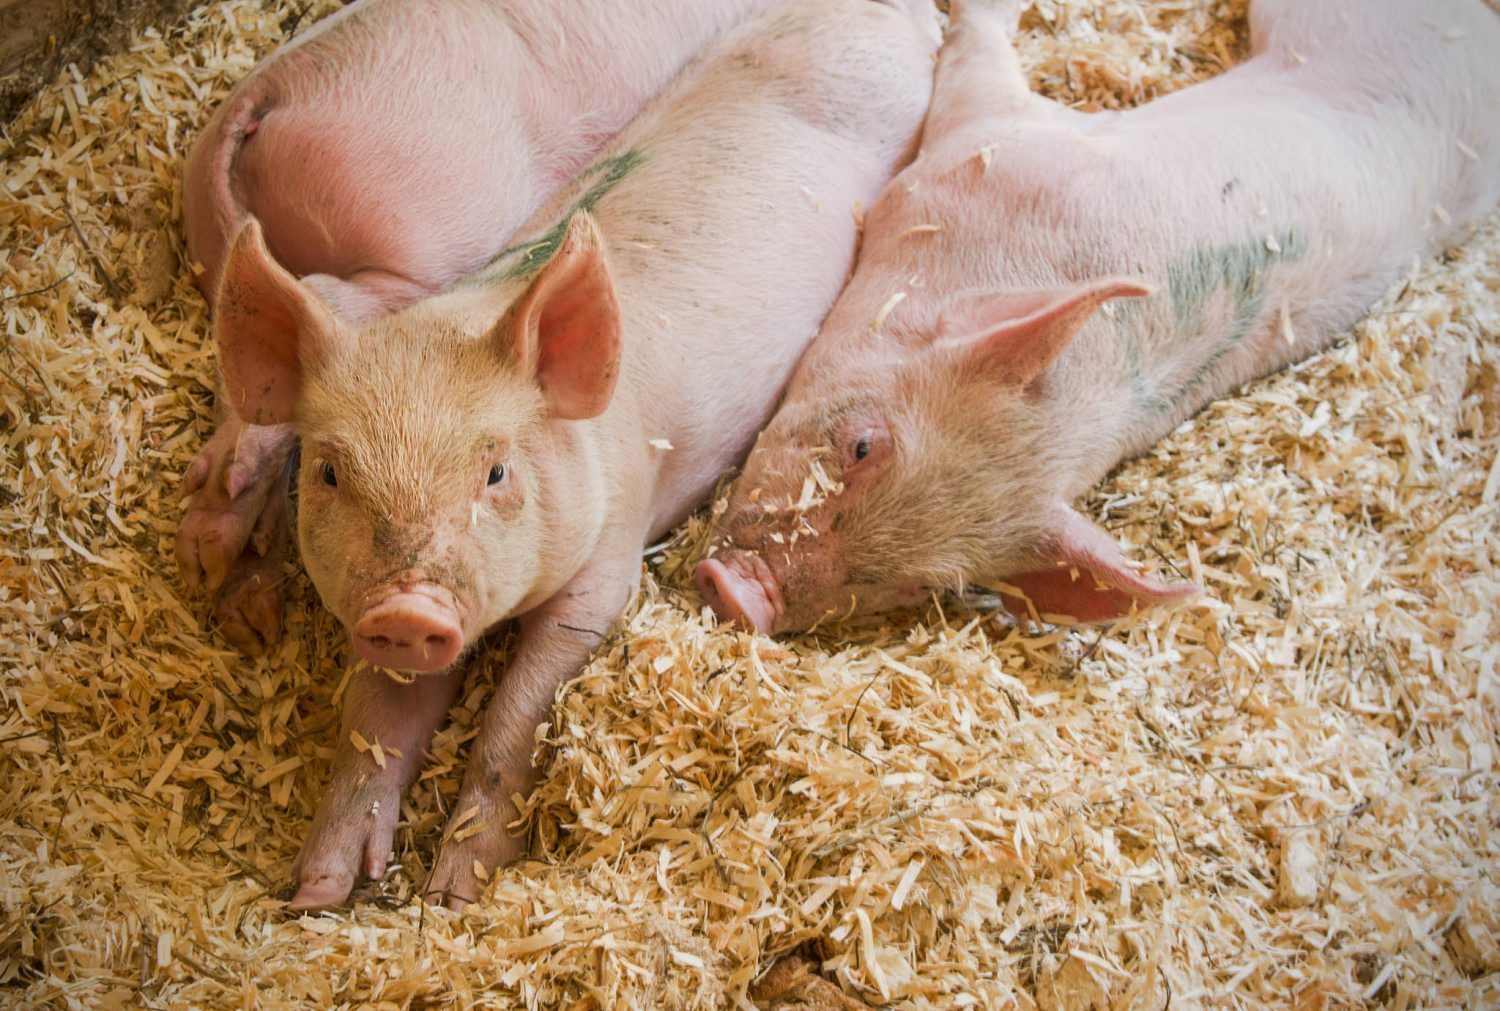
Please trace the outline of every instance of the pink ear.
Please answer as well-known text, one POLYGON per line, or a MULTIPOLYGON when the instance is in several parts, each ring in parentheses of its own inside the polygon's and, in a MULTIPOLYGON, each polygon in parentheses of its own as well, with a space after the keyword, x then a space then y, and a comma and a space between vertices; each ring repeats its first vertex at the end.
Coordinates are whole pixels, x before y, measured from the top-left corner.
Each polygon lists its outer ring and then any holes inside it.
POLYGON ((621 349, 621 327, 619 307, 598 227, 587 212, 574 214, 556 254, 543 267, 501 327, 508 329, 512 357, 521 371, 534 373, 554 417, 576 421, 597 416, 609 406, 618 374, 621 349))
POLYGON ((1138 575, 1130 569, 1118 546, 1109 534, 1067 505, 1059 504, 1055 509, 1055 521, 1041 552, 1042 568, 1008 575, 1003 579, 1026 595, 1004 594, 1005 606, 1020 618, 1028 615, 1028 602, 1037 615, 1064 615, 1081 622, 1099 622, 1126 615, 1132 610, 1180 602, 1197 594, 1200 588, 1192 583, 1169 584, 1138 575))
POLYGON ((1033 381, 1052 363, 1102 303, 1117 297, 1142 297, 1152 294, 1152 289, 1135 280, 1108 278, 1056 290, 1004 293, 989 293, 961 296, 944 308, 938 324, 939 346, 957 350, 966 357, 978 355, 993 369, 999 369, 1004 378, 1023 386, 1033 381))
POLYGON ((301 386, 303 363, 320 347, 334 339, 338 325, 327 305, 276 262, 266 248, 258 221, 251 216, 229 250, 217 293, 215 327, 226 394, 235 413, 252 424, 269 425, 291 421, 301 386))

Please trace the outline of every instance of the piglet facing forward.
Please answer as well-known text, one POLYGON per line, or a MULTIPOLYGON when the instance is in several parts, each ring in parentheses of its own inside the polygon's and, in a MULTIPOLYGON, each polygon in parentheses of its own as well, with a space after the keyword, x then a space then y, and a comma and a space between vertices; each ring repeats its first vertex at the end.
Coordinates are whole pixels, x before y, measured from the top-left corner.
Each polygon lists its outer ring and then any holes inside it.
POLYGON ((299 532, 305 563, 326 604, 348 627, 358 653, 375 664, 419 673, 408 685, 370 667, 351 675, 332 783, 298 861, 297 909, 341 902, 360 873, 382 874, 405 787, 464 678, 460 655, 500 620, 519 615, 520 637, 510 666, 484 711, 456 812, 429 882, 430 894, 457 905, 479 893, 475 866, 492 867, 522 846, 504 827, 517 814, 510 798, 530 786, 532 741, 558 687, 596 648, 639 582, 641 548, 704 500, 719 474, 741 459, 851 267, 856 234, 855 205, 869 201, 910 157, 930 93, 932 41, 907 14, 872 0, 792 0, 739 31, 653 105, 522 234, 530 236, 454 289, 355 330, 270 257, 253 221, 230 249, 220 293, 220 353, 229 402, 241 417, 295 425, 302 439, 299 532), (351 732, 382 746, 383 766, 351 747, 351 732))
POLYGON ((872 207, 857 272, 792 381, 785 402, 755 447, 719 526, 716 551, 696 571, 699 589, 720 614, 768 631, 805 628, 826 614, 877 606, 968 581, 996 580, 1022 591, 1038 612, 1095 621, 1194 592, 1135 574, 1111 538, 1069 504, 1118 461, 1145 448, 1215 396, 1317 350, 1358 318, 1416 255, 1453 240, 1500 197, 1500 20, 1478 0, 1415 4, 1394 0, 1256 0, 1252 12, 1253 58, 1219 78, 1123 114, 1079 115, 1028 93, 999 13, 965 2, 943 49, 921 154, 872 207))
MULTIPOLYGON (((234 89, 193 149, 184 181, 185 227, 190 254, 205 267, 199 282, 214 303, 229 248, 251 215, 260 220, 269 253, 349 324, 361 323, 435 293, 481 266, 712 38, 770 0, 443 0, 359 0, 276 52, 234 89)), ((178 538, 177 555, 186 582, 216 590, 216 619, 228 638, 246 652, 258 653, 280 633, 280 575, 288 537, 283 466, 294 442, 291 428, 229 414, 183 478, 185 491, 196 493, 178 538)))

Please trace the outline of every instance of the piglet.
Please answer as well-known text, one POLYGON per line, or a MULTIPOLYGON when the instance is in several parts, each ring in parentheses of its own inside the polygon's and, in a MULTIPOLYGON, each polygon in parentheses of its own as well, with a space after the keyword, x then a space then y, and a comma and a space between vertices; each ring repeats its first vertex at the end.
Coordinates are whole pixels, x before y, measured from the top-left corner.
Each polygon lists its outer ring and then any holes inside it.
POLYGON ((1141 451, 1218 395, 1318 350, 1358 319, 1414 257, 1454 241, 1500 197, 1500 23, 1480 0, 1254 0, 1251 59, 1219 77, 1125 113, 1084 115, 1029 93, 1007 34, 1015 11, 966 0, 948 32, 920 154, 871 208, 857 271, 793 379, 783 405, 757 443, 695 576, 703 597, 723 616, 769 632, 807 628, 826 615, 914 600, 929 589, 998 581, 1019 613, 1094 621, 1189 596, 1195 589, 1136 572, 1111 537, 1070 504, 1120 460, 1141 451))
MULTIPOLYGON (((259 220, 270 255, 352 326, 434 294, 484 264, 540 205, 581 169, 702 46, 769 0, 457 0, 441 3, 359 0, 275 52, 231 92, 190 154, 184 184, 185 226, 190 254, 203 268, 198 280, 214 305, 228 249, 251 215, 259 220)), ((184 492, 195 493, 176 545, 185 581, 217 590, 216 619, 231 643, 255 655, 279 636, 282 608, 279 578, 288 543, 284 466, 295 440, 290 427, 229 413, 184 476, 184 492)))
POLYGON ((358 327, 343 321, 319 291, 277 264, 252 218, 229 250, 218 297, 220 358, 229 402, 240 418, 295 426, 302 443, 298 529, 304 562, 326 605, 343 621, 365 666, 350 676, 332 784, 297 863, 294 909, 342 902, 359 874, 383 874, 404 789, 464 679, 464 656, 497 622, 520 618, 514 657, 480 719, 461 793, 428 885, 428 895, 456 907, 478 895, 481 869, 517 855, 523 842, 505 829, 518 814, 511 798, 533 784, 533 737, 559 686, 600 643, 639 583, 642 548, 704 501, 720 474, 741 460, 853 264, 857 213, 910 158, 930 94, 934 42, 911 15, 876 0, 789 0, 726 38, 703 63, 654 103, 496 258, 454 289, 358 327), (380 747, 383 764, 352 746, 355 733, 380 747), (411 673, 397 681, 383 667, 411 673))

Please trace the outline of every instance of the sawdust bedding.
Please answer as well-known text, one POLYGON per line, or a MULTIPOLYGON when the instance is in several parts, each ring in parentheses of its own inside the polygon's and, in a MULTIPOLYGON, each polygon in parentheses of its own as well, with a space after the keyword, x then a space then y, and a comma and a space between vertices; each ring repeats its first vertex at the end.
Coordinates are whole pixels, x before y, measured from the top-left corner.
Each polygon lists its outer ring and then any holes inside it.
MULTIPOLYGON (((0 1004, 75 1006, 837 1007, 1492 1006, 1500 997, 1500 868, 1496 797, 1500 455, 1500 229, 1494 222, 1439 262, 1420 263, 1339 347, 1214 406, 1112 477, 1084 504, 1136 553, 1202 581, 1208 592, 1193 605, 1090 630, 1013 627, 975 596, 780 642, 715 628, 686 579, 701 522, 648 561, 645 591, 596 660, 563 693, 541 740, 547 775, 528 807, 535 859, 493 875, 485 900, 454 916, 414 900, 456 791, 465 744, 506 645, 499 635, 404 807, 394 871, 339 912, 293 917, 282 906, 287 871, 326 778, 348 652, 343 631, 293 572, 288 636, 269 660, 242 660, 206 627, 207 604, 185 592, 168 558, 180 512, 175 482, 210 430, 208 323, 179 240, 181 155, 217 99, 273 45, 329 8, 230 0, 203 7, 186 27, 49 86, 6 132, 0 211, 0 528, 0 1004)), ((1243 52, 1242 4, 1044 0, 1026 14, 1020 45, 1039 89, 1089 108, 1135 103, 1218 71, 1243 52)))

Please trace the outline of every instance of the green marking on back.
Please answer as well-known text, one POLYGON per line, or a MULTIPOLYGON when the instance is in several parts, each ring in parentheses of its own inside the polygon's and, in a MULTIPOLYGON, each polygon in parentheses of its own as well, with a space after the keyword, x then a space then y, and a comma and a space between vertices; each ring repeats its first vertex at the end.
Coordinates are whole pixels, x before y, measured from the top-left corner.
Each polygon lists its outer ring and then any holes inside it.
POLYGON ((1167 268, 1168 290, 1177 327, 1183 332, 1199 329, 1205 303, 1220 289, 1227 288, 1234 297, 1236 329, 1243 325, 1245 314, 1258 315, 1261 302, 1260 279, 1262 272, 1276 263, 1299 258, 1306 252, 1306 241, 1299 232, 1288 229, 1275 236, 1255 238, 1238 244, 1204 247, 1193 251, 1182 261, 1167 268))
POLYGON ((585 191, 568 209, 554 226, 538 237, 509 246, 497 254, 466 283, 473 285, 489 284, 531 277, 555 255, 574 216, 581 212, 592 212, 599 202, 628 175, 647 159, 641 152, 632 149, 595 163, 584 170, 578 178, 591 181, 585 191))
POLYGON ((1139 370, 1139 350, 1133 330, 1126 351, 1131 367, 1131 378, 1139 409, 1152 415, 1175 409, 1209 379, 1214 369, 1248 336, 1264 313, 1263 272, 1277 264, 1298 259, 1307 252, 1307 241, 1299 231, 1288 229, 1272 236, 1252 238, 1241 243, 1198 248, 1167 269, 1167 291, 1177 332, 1185 337, 1202 331, 1205 306, 1218 291, 1228 290, 1234 305, 1225 334, 1192 373, 1170 390, 1148 391, 1139 370))
POLYGON ((1141 363, 1140 345, 1137 333, 1140 324, 1141 302, 1121 300, 1113 303, 1114 312, 1108 316, 1124 345, 1128 380, 1132 395, 1138 404, 1146 404, 1154 401, 1154 396, 1146 386, 1141 363))

